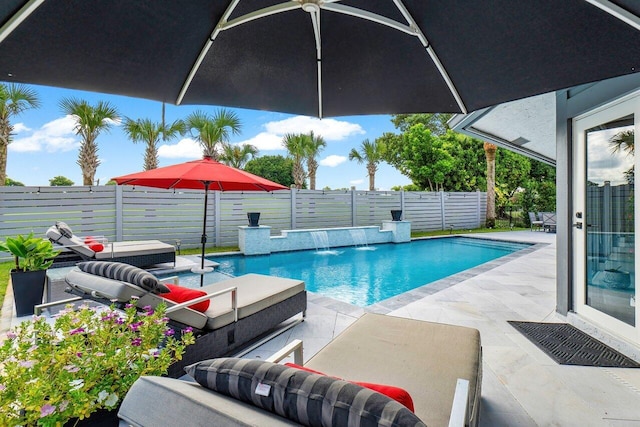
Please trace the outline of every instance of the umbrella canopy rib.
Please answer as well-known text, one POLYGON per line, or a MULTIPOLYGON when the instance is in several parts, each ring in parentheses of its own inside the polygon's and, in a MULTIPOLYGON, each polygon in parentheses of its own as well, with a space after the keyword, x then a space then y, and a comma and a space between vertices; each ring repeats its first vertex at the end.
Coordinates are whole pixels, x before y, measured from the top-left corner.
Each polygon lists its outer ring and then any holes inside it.
POLYGON ((608 0, 585 0, 586 2, 591 4, 597 7, 638 30, 640 30, 640 18, 626 10, 608 0))
POLYGON ((202 63, 220 32, 226 30, 233 28, 244 23, 278 13, 295 9, 300 7, 300 3, 296 1, 292 1, 285 3, 261 9, 232 20, 228 21, 229 17, 233 12, 240 0, 234 0, 228 7, 216 26, 209 39, 205 44, 196 61, 189 73, 181 89, 175 104, 180 105, 202 63))
POLYGON ((0 44, 25 20, 46 0, 30 0, 13 16, 0 28, 0 44))

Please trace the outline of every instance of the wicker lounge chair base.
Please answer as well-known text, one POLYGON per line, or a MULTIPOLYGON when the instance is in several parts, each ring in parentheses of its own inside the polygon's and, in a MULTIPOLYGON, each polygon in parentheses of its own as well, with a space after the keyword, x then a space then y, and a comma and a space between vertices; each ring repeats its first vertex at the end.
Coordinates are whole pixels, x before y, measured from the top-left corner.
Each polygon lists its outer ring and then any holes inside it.
POLYGON ((212 331, 207 331, 196 339, 196 343, 187 348, 181 361, 175 363, 169 368, 168 377, 177 378, 185 375, 184 367, 198 361, 230 355, 231 353, 239 351, 273 330, 284 321, 306 311, 307 296, 306 291, 297 294, 287 299, 231 324, 212 331))

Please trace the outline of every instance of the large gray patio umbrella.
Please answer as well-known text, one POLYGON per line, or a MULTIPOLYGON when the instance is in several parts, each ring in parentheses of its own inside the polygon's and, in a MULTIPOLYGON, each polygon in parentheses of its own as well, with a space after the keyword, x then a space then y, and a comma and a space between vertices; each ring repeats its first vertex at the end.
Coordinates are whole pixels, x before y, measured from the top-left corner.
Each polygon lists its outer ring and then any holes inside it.
POLYGON ((636 0, 236 0, 3 0, 0 4, 0 80, 38 84, 120 94, 178 104, 208 104, 296 113, 320 117, 360 114, 426 112, 466 112, 512 100, 640 71, 640 2, 636 0))

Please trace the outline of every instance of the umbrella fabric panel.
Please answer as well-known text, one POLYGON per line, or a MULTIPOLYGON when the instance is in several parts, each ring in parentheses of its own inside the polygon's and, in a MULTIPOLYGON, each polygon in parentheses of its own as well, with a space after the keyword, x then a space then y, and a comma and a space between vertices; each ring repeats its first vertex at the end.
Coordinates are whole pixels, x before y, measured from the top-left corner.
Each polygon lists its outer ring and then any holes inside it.
POLYGON ((0 76, 12 75, 11 81, 23 82, 126 95, 174 103, 192 64, 226 7, 226 2, 205 0, 174 0, 161 2, 153 0, 125 0, 105 1, 66 0, 62 1, 46 1, 0 44, 0 76))
MULTIPOLYGON (((406 0, 402 1, 431 45, 468 111, 516 99, 612 77, 637 72, 640 59, 640 31, 615 18, 585 0, 492 0, 488 1, 454 0, 445 1, 406 0)), ((231 1, 191 0, 80 0, 48 1, 44 2, 0 43, 0 78, 10 81, 40 84, 127 95, 175 103, 194 64, 231 1)), ((461 111, 440 72, 417 37, 356 17, 320 9, 323 116, 383 113, 461 111)), ((220 105, 318 115, 318 90, 315 40, 309 13, 297 9, 256 19, 221 32, 214 40, 182 103, 220 105)), ((408 25, 393 0, 346 0, 325 4, 352 6, 408 25)), ((283 2, 276 0, 240 0, 229 20, 283 2)), ((0 24, 4 25, 26 0, 5 0, 0 7, 0 24)), ((640 7, 636 0, 616 0, 612 1, 638 16, 640 7)))
POLYGON ((205 189, 205 181, 210 183, 208 189, 223 191, 269 191, 286 189, 286 187, 250 173, 230 167, 210 159, 203 159, 131 174, 113 178, 120 185, 124 184, 162 188, 189 189, 205 189))
MULTIPOLYGON (((462 0, 452 0, 444 2, 406 2, 408 9, 413 13, 457 87, 469 111, 500 103, 506 99, 516 99, 634 72, 640 70, 640 32, 583 0, 548 0, 530 1, 496 0, 485 2, 462 0)), ((634 12, 640 12, 640 6, 636 3, 634 12)))

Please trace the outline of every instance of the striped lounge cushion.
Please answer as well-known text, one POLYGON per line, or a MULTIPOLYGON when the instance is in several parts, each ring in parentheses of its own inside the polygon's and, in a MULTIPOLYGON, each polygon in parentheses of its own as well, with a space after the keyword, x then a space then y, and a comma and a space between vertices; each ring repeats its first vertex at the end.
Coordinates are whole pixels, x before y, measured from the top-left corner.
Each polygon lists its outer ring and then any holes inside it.
POLYGON ((245 402, 274 413, 306 426, 320 427, 339 426, 349 427, 354 426, 367 427, 374 426, 407 427, 412 426, 421 427, 426 426, 418 417, 404 406, 394 400, 374 391, 346 381, 272 363, 258 360, 233 358, 219 358, 199 362, 185 368, 186 372, 202 386, 245 402))
POLYGON ((84 272, 112 279, 130 283, 138 286, 153 293, 165 293, 170 290, 163 284, 152 274, 140 268, 124 263, 100 261, 87 261, 76 264, 84 272))

